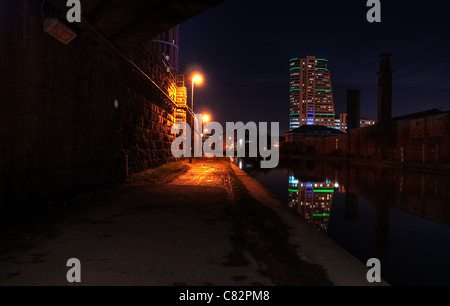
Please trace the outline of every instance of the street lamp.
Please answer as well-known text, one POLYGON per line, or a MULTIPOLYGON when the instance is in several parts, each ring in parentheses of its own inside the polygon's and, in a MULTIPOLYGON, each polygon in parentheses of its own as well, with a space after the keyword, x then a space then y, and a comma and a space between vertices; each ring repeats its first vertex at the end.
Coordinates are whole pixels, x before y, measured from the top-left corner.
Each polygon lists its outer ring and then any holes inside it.
POLYGON ((192 91, 191 104, 191 108, 192 112, 194 112, 194 108, 193 104, 194 98, 194 86, 195 84, 200 85, 203 83, 203 77, 199 74, 194 74, 192 78, 192 91))
POLYGON ((194 146, 192 145, 192 141, 195 141, 194 120, 195 122, 194 103, 194 90, 195 84, 200 85, 203 83, 203 78, 201 74, 195 73, 192 77, 192 81, 191 100, 191 109, 192 113, 191 128, 191 152, 190 163, 192 163, 192 160, 194 152, 194 146))
POLYGON ((211 121, 211 116, 207 114, 204 114, 202 118, 202 128, 203 132, 202 137, 203 143, 207 138, 207 134, 209 131, 209 130, 205 128, 207 124, 207 123, 211 121))
POLYGON ((206 123, 210 122, 211 119, 209 115, 205 114, 207 115, 204 115, 202 119, 204 123, 206 123))

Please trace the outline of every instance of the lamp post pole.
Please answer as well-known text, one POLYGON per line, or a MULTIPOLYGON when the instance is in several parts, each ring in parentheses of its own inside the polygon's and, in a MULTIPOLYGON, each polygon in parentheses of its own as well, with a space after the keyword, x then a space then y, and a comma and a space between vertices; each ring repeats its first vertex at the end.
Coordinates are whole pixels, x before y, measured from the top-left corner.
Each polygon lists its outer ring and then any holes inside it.
POLYGON ((192 79, 192 83, 191 98, 191 109, 193 113, 193 109, 194 103, 193 104, 194 98, 194 86, 195 82, 193 77, 192 79))
POLYGON ((195 135, 195 127, 194 129, 195 122, 194 103, 194 92, 195 84, 200 84, 203 82, 203 78, 200 74, 196 74, 192 76, 191 100, 192 119, 191 120, 191 152, 190 163, 192 163, 193 155, 194 155, 195 135))
POLYGON ((194 82, 194 77, 192 77, 191 97, 191 112, 192 110, 191 117, 191 155, 189 159, 189 161, 192 165, 193 160, 194 150, 194 143, 195 137, 194 124, 195 120, 194 109, 194 86, 195 80, 194 82))

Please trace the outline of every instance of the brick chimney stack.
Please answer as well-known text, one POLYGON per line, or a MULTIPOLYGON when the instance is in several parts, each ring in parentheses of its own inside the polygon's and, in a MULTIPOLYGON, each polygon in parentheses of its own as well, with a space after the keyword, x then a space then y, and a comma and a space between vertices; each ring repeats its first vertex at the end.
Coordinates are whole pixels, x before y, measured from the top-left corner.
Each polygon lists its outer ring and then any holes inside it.
POLYGON ((389 121, 392 117, 392 76, 393 72, 391 69, 391 54, 380 54, 380 70, 378 73, 378 122, 382 122, 389 121))
POLYGON ((348 90, 347 99, 347 124, 348 130, 354 129, 360 127, 360 90, 354 89, 352 90, 348 90))

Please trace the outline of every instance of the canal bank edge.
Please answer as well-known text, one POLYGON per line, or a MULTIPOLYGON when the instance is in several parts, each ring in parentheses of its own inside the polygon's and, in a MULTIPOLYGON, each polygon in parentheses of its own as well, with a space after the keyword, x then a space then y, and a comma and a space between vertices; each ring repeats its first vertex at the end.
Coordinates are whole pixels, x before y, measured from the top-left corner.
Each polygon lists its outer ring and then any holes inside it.
MULTIPOLYGON (((289 229, 289 243, 295 247, 298 256, 306 262, 322 266, 327 273, 330 280, 337 286, 390 286, 384 279, 381 283, 368 283, 366 276, 369 268, 367 267, 337 243, 323 233, 319 232, 310 224, 305 220, 296 215, 287 209, 283 203, 274 195, 244 171, 234 164, 230 163, 232 169, 250 193, 252 197, 265 206, 273 210, 281 220, 289 229)), ((381 266, 381 272, 383 271, 381 266)))

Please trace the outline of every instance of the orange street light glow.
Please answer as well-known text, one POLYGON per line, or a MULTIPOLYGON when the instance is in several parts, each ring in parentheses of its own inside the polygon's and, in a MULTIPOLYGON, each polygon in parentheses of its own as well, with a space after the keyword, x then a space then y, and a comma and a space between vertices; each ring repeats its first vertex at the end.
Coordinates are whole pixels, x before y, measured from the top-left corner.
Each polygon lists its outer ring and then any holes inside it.
POLYGON ((208 115, 204 115, 203 118, 203 122, 208 123, 210 120, 210 116, 208 115))
POLYGON ((195 74, 192 79, 194 83, 199 85, 203 83, 203 77, 199 74, 195 74))

